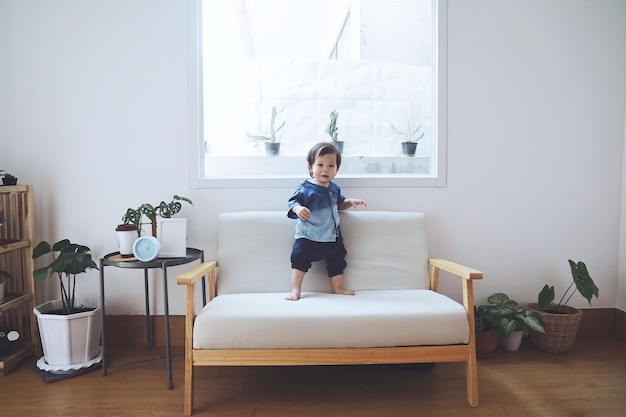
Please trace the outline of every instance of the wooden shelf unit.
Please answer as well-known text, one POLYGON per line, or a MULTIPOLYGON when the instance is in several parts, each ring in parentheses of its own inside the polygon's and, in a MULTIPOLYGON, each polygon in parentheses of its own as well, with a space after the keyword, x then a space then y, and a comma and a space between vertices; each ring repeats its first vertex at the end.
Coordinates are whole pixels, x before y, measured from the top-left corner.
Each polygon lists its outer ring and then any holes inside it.
POLYGON ((10 354, 0 358, 0 375, 4 376, 8 373, 23 359, 33 354, 38 346, 38 332, 33 312, 35 300, 35 288, 32 276, 33 268, 32 252, 34 231, 32 186, 24 185, 0 186, 0 218, 4 218, 0 230, 0 269, 8 272, 14 277, 6 283, 4 300, 0 305, 0 326, 13 330, 17 330, 20 334, 20 339, 12 344, 13 348, 10 354))

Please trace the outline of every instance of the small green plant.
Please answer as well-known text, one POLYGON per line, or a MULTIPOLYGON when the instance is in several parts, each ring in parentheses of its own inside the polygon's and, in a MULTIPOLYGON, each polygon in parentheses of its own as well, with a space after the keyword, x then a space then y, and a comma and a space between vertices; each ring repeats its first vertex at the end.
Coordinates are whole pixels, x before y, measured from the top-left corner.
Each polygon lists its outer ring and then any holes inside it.
POLYGON ((490 316, 493 320, 494 328, 501 340, 516 331, 522 331, 524 336, 528 336, 530 329, 541 333, 545 333, 545 329, 539 318, 530 310, 519 306, 517 302, 511 299, 505 293, 495 293, 488 297, 487 301, 490 305, 481 306, 488 311, 490 316))
POLYGON ((416 143, 424 137, 424 132, 420 132, 421 126, 419 123, 416 128, 412 128, 409 115, 407 112, 405 115, 405 120, 401 129, 396 127, 394 124, 391 124, 392 129, 398 134, 404 136, 406 142, 412 142, 416 143))
POLYGON ((498 322, 497 318, 492 311, 488 305, 483 305, 479 306, 474 306, 474 314, 475 332, 476 338, 480 338, 482 332, 489 331, 495 331, 497 327, 498 322))
POLYGON ((71 243, 69 239, 64 239, 57 242, 52 245, 46 241, 42 241, 33 249, 32 258, 35 259, 47 254, 51 254, 52 260, 49 264, 33 271, 33 277, 36 282, 43 281, 56 273, 59 279, 64 314, 73 314, 76 310, 75 301, 76 275, 86 272, 87 269, 98 269, 97 265, 92 259, 89 247, 79 244, 71 243), (67 281, 67 285, 64 281, 64 275, 67 281))
POLYGON ((584 262, 575 262, 568 259, 572 275, 573 281, 566 290, 557 304, 553 304, 555 297, 555 293, 554 286, 545 285, 538 296, 538 306, 539 310, 554 313, 560 314, 564 313, 565 307, 577 290, 591 305, 591 300, 593 296, 598 297, 599 290, 590 276, 587 268, 584 262))
POLYGON ((331 138, 334 143, 339 142, 338 137, 338 129, 337 122, 339 115, 337 111, 336 110, 332 110, 329 115, 330 119, 330 120, 325 131, 331 138))
POLYGON ((279 114, 283 112, 285 108, 284 107, 277 111, 276 107, 273 105, 272 110, 270 124, 270 136, 258 135, 253 135, 248 132, 247 137, 251 140, 255 141, 277 143, 276 135, 285 125, 287 121, 283 121, 281 125, 277 128, 275 128, 276 118, 279 114))
POLYGON ((169 218, 178 213, 182 208, 182 202, 186 202, 193 205, 192 201, 188 198, 176 195, 174 195, 172 200, 169 204, 162 200, 158 205, 153 205, 149 203, 145 203, 134 209, 129 207, 126 212, 122 217, 123 224, 134 224, 137 228, 138 236, 141 236, 142 226, 141 221, 144 216, 150 220, 152 227, 152 235, 156 237, 156 217, 160 216, 164 218, 169 218))
POLYGON ((0 282, 2 282, 13 278, 11 274, 6 271, 2 270, 0 270, 0 282))

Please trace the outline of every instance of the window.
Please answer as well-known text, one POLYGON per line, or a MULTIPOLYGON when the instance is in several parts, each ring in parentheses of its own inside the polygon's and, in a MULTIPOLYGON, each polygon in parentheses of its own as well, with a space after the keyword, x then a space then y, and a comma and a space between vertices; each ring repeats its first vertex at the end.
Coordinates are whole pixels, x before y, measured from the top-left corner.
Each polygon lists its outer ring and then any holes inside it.
POLYGON ((192 180, 197 187, 223 187, 252 186, 260 178, 274 186, 293 186, 293 179, 306 175, 305 154, 314 143, 332 140, 327 131, 331 112, 337 112, 338 140, 343 141, 342 164, 339 176, 342 186, 413 185, 445 186, 445 0, 192 0, 193 9, 190 39, 192 63, 191 103, 198 111, 193 114, 191 138, 192 180), (416 132, 414 139, 420 138, 415 156, 405 156, 402 149, 403 131, 416 132), (280 143, 278 155, 269 155, 264 146, 269 137, 280 143))

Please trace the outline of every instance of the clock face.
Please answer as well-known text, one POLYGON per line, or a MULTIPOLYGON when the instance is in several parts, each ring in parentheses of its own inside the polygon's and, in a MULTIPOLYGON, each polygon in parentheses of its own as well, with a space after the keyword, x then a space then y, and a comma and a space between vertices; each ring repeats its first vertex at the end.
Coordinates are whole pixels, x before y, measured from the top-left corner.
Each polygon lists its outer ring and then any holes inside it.
POLYGON ((142 236, 135 241, 133 245, 133 254, 139 261, 146 262, 150 261, 154 259, 159 255, 160 249, 160 242, 155 238, 151 236, 142 236))

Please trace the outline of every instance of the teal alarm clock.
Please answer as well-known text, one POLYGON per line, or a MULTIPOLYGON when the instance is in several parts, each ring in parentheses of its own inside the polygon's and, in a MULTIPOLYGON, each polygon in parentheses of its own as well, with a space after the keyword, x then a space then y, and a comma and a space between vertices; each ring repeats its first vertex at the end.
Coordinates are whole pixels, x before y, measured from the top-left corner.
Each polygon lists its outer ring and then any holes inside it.
POLYGON ((148 262, 153 260, 158 257, 161 247, 159 240, 152 236, 142 236, 135 240, 133 247, 133 254, 139 261, 144 262, 148 262))

